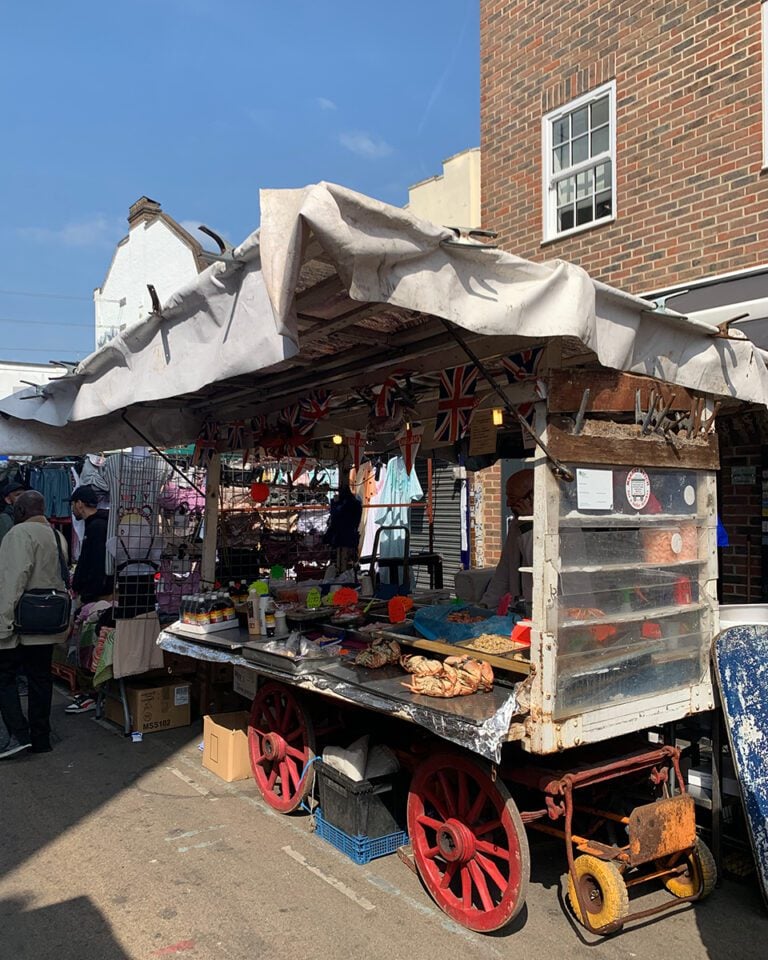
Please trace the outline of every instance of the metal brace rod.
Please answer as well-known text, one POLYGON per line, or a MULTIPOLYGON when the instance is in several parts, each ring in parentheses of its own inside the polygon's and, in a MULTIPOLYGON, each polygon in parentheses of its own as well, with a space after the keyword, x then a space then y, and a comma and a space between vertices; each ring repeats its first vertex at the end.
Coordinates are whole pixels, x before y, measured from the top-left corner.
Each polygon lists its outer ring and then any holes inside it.
POLYGON ((506 411, 516 419, 524 431, 529 435, 551 463, 553 471, 558 478, 570 483, 575 479, 574 474, 552 454, 544 443, 513 406, 503 391, 490 374, 485 366, 468 345, 462 336, 451 322, 442 318, 443 323, 450 334, 472 362, 478 371, 499 397, 506 411))
POLYGON ((129 421, 125 409, 121 413, 121 418, 129 428, 133 430, 144 442, 148 446, 157 453, 160 457, 173 471, 181 476, 189 486, 191 486, 201 497, 205 498, 205 491, 201 489, 188 478, 156 445, 132 423, 129 421))

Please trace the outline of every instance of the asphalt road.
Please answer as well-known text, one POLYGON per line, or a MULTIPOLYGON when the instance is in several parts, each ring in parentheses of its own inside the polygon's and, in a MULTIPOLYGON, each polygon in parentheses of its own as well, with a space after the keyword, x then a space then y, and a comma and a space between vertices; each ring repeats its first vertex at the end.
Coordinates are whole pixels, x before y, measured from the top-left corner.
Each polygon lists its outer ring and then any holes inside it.
POLYGON ((768 917, 753 881, 725 881, 708 901, 601 941, 583 934, 561 905, 564 858, 558 841, 535 842, 532 849, 532 877, 527 905, 512 927, 492 936, 476 935, 455 925, 433 904, 416 877, 394 855, 359 867, 310 832, 309 817, 276 815, 263 804, 252 781, 226 784, 201 767, 201 725, 147 735, 140 744, 127 740, 103 720, 62 714, 66 699, 57 692, 54 705, 55 751, 0 763, 0 960, 141 960, 167 956, 190 960, 252 960, 256 958, 346 960, 404 960, 414 958, 587 958, 609 960, 672 958, 676 960, 748 960, 768 957, 768 917))

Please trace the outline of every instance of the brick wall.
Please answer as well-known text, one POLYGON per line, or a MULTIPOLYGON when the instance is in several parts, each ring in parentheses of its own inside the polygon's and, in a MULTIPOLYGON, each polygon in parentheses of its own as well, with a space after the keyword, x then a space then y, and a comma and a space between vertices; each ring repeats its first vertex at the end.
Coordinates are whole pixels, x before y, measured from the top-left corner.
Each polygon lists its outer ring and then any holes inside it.
POLYGON ((492 466, 473 474, 470 486, 471 496, 471 540, 472 546, 471 565, 478 568, 495 565, 499 560, 503 543, 502 534, 502 500, 501 461, 492 466))
POLYGON ((765 263, 768 246, 768 175, 762 173, 761 4, 755 0, 715 3, 710 0, 557 0, 481 0, 481 136, 484 228, 499 231, 502 247, 531 260, 559 258, 580 264, 595 277, 635 293, 765 263), (617 85, 617 217, 614 222, 542 246, 542 189, 541 116, 614 77, 617 85))
POLYGON ((749 414, 744 417, 735 417, 723 422, 719 430, 721 467, 719 474, 719 505, 720 517, 729 537, 730 545, 720 550, 720 587, 721 601, 725 603, 758 602, 763 601, 762 550, 762 480, 764 435, 754 415, 749 414), (754 483, 733 482, 746 479, 734 472, 734 468, 753 468, 754 483))

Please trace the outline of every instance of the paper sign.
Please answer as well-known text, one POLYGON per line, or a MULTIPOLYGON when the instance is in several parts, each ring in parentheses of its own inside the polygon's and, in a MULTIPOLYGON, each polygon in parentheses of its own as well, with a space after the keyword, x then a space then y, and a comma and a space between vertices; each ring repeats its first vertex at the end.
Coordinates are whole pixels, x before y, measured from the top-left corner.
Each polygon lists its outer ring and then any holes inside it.
POLYGON ((492 409, 475 410, 472 417, 470 427, 470 439, 469 452, 470 456, 476 456, 484 454, 492 454, 496 452, 497 438, 497 429, 492 422, 492 409))
POLYGON ((577 469, 577 506, 579 510, 604 510, 609 511, 613 509, 613 475, 611 470, 577 469))
POLYGON ((179 686, 174 689, 174 706, 182 706, 188 704, 190 701, 190 685, 182 685, 184 686, 179 686))
POLYGON ((731 468, 731 485, 754 485, 756 482, 756 466, 735 466, 731 468))

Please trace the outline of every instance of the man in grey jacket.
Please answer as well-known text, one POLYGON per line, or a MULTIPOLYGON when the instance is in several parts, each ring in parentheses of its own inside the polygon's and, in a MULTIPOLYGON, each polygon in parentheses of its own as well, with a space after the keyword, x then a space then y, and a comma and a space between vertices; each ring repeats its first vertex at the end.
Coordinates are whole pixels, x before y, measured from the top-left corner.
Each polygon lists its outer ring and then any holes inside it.
MULTIPOLYGON (((0 713, 11 737, 5 746, 0 746, 0 760, 28 750, 45 753, 50 750, 50 714, 52 695, 51 665, 53 646, 66 640, 67 632, 57 635, 20 635, 14 630, 15 607, 22 594, 29 589, 66 589, 62 575, 60 557, 55 538, 59 536, 45 518, 45 502, 43 496, 34 490, 20 494, 14 505, 15 526, 6 534, 0 546, 0 713), (23 715, 17 685, 18 671, 26 674, 28 681, 28 718, 23 715)), ((62 549, 66 557, 66 544, 62 542, 62 549)))

